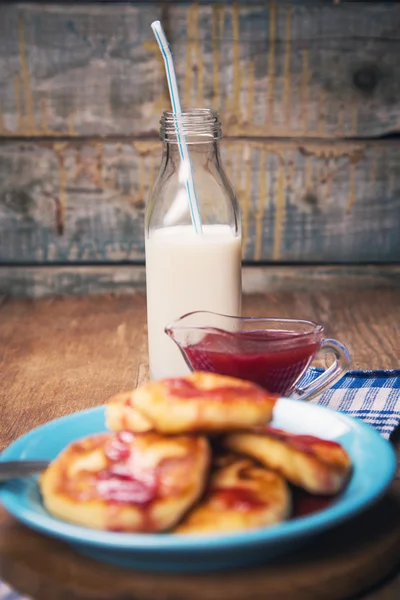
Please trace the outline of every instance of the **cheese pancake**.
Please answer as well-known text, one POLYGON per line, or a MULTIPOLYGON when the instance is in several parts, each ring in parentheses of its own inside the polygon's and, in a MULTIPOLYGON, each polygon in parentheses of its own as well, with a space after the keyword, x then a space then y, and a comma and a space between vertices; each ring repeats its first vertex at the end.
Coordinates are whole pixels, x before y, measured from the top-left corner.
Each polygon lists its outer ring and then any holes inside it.
POLYGON ((231 456, 227 460, 228 465, 216 470, 212 475, 209 487, 204 498, 187 516, 175 531, 181 534, 193 534, 226 533, 268 526, 284 521, 290 516, 291 508, 291 495, 287 484, 279 474, 258 466, 248 459, 238 458, 233 462, 231 456))
POLYGON ((277 471, 290 482, 314 494, 336 494, 344 488, 349 478, 351 471, 351 462, 349 456, 341 445, 335 442, 308 435, 298 435, 289 433, 266 426, 262 431, 234 433, 227 436, 224 440, 225 447, 234 452, 242 454, 256 459, 269 468, 277 471))
POLYGON ((52 515, 67 521, 91 528, 124 532, 159 532, 173 527, 203 493, 209 468, 210 454, 207 439, 200 437, 179 436, 172 438, 167 438, 155 433, 137 435, 127 432, 115 434, 99 434, 76 441, 66 448, 50 465, 40 479, 40 486, 45 506, 52 515))
POLYGON ((109 400, 106 413, 107 427, 113 430, 148 431, 152 430, 166 434, 177 434, 181 433, 234 431, 267 424, 271 421, 273 408, 277 399, 275 395, 269 393, 253 383, 211 373, 195 372, 185 377, 150 382, 129 393, 116 396, 109 400))

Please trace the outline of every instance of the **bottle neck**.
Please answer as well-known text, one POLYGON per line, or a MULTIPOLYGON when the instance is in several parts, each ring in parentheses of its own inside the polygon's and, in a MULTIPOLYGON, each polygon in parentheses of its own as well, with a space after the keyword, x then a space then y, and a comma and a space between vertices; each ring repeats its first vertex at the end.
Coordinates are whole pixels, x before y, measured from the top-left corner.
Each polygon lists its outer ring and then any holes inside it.
POLYGON ((220 157, 219 142, 221 135, 221 126, 216 112, 210 110, 198 109, 178 117, 168 112, 163 114, 161 121, 161 136, 164 151, 161 165, 146 212, 146 234, 153 230, 184 225, 192 225, 192 219, 188 196, 187 180, 188 182, 187 161, 182 160, 182 131, 184 135, 184 140, 188 145, 188 151, 195 192, 203 225, 227 225, 236 235, 240 235, 240 214, 237 199, 223 168, 220 157))
MULTIPOLYGON (((214 140, 207 142, 203 141, 199 142, 193 139, 189 145, 188 143, 188 148, 190 155, 191 161, 198 160, 202 161, 205 160, 219 160, 220 155, 219 148, 219 140, 214 140)), ((174 159, 177 159, 181 157, 181 153, 179 144, 171 141, 164 141, 164 153, 167 152, 170 157, 174 159)))
POLYGON ((162 141, 170 146, 177 146, 178 150, 183 141, 189 146, 192 152, 194 146, 198 148, 203 145, 209 147, 218 146, 218 141, 222 138, 221 125, 217 112, 210 109, 193 109, 183 113, 179 116, 170 111, 164 112, 160 122, 160 136, 162 141))

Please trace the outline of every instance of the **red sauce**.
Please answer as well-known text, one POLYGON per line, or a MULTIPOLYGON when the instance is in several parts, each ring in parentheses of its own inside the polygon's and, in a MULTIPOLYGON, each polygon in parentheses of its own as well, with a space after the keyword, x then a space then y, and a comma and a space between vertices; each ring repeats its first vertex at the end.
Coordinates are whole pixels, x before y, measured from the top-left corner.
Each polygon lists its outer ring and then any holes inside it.
POLYGON ((130 456, 131 452, 129 444, 133 439, 133 434, 128 432, 118 432, 116 436, 112 438, 106 443, 105 448, 105 454, 108 460, 114 462, 126 461, 130 456))
POLYGON ((307 453, 312 453, 314 445, 324 446, 334 448, 341 448, 340 444, 336 442, 319 438, 309 435, 301 435, 291 434, 279 429, 277 429, 270 427, 266 427, 265 431, 270 437, 286 443, 296 450, 307 453))
POLYGON ((157 496, 157 488, 154 481, 150 482, 136 479, 128 472, 117 472, 113 470, 104 470, 98 474, 96 486, 96 490, 99 496, 104 500, 110 503, 125 504, 134 504, 140 506, 145 506, 154 501, 157 496))
POLYGON ((219 401, 228 401, 234 398, 248 398, 254 401, 267 401, 271 399, 258 386, 245 382, 239 386, 221 386, 210 389, 200 389, 195 383, 182 378, 164 380, 165 387, 168 394, 182 398, 188 398, 211 399, 219 401))
POLYGON ((246 511, 255 508, 266 508, 267 503, 258 499, 252 490, 240 487, 226 487, 222 488, 214 488, 211 494, 225 505, 227 509, 231 509, 241 511, 246 511))
POLYGON ((250 381, 273 393, 287 395, 292 392, 296 383, 311 363, 320 345, 320 335, 315 334, 304 335, 294 331, 257 330, 240 332, 229 335, 214 333, 209 333, 198 343, 184 348, 187 358, 195 370, 201 370, 231 376, 250 381))
POLYGON ((300 517, 312 514, 318 512, 327 508, 334 503, 338 496, 326 496, 314 495, 295 487, 292 494, 293 506, 292 518, 300 517))
POLYGON ((113 504, 135 504, 142 507, 154 501, 157 496, 157 488, 156 473, 150 473, 146 472, 146 477, 138 478, 134 472, 134 467, 128 463, 132 453, 130 444, 135 436, 129 432, 119 432, 116 436, 107 441, 105 448, 105 454, 109 462, 108 466, 96 475, 95 489, 97 494, 104 500, 113 504))

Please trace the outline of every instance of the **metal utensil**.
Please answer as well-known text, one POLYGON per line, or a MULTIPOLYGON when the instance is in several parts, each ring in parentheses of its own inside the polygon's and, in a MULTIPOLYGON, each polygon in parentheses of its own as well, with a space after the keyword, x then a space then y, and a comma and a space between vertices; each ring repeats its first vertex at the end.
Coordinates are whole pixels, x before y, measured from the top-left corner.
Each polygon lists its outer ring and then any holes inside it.
POLYGON ((8 480, 22 477, 26 477, 36 473, 44 471, 48 467, 49 463, 48 461, 24 461, 8 461, 0 462, 0 483, 8 480))

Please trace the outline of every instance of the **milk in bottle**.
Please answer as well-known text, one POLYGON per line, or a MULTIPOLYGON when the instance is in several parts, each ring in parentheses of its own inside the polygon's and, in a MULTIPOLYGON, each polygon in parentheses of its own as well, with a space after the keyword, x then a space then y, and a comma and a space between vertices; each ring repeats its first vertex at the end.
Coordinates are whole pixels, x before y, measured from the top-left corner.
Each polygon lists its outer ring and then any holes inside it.
POLYGON ((161 122, 161 138, 163 142, 163 155, 161 168, 146 211, 145 236, 148 332, 150 375, 152 379, 185 375, 189 370, 178 348, 164 331, 166 325, 186 313, 198 310, 206 310, 229 315, 240 316, 241 310, 241 228, 238 202, 222 167, 219 149, 221 129, 217 113, 206 109, 197 109, 183 114, 181 124, 184 128, 191 161, 198 204, 203 225, 201 233, 196 231, 191 220, 184 179, 180 173, 180 159, 174 114, 169 112, 164 113, 161 122))

